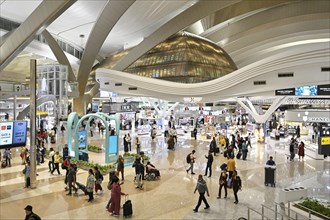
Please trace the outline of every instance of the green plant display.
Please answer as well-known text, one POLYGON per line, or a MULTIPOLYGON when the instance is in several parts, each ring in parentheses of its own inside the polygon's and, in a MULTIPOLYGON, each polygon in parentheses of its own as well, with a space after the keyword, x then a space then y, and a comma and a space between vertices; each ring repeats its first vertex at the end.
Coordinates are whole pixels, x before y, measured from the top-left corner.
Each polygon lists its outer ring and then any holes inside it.
MULTIPOLYGON (((307 208, 319 213, 325 216, 330 217, 330 209, 326 207, 322 204, 316 200, 311 199, 307 198, 302 202, 298 204, 300 205, 307 208)), ((322 216, 317 216, 320 217, 322 218, 322 216)), ((313 212, 312 214, 314 214, 313 212)))
POLYGON ((109 164, 101 165, 96 163, 79 160, 74 159, 76 158, 72 158, 71 160, 70 158, 70 163, 75 164, 79 167, 77 168, 86 169, 92 169, 96 166, 98 167, 100 172, 104 175, 108 174, 109 170, 114 169, 115 166, 113 164, 109 164))
MULTIPOLYGON (((132 157, 137 158, 142 156, 135 153, 131 153, 125 152, 123 156, 126 157, 132 157)), ((143 155, 142 157, 144 161, 146 161, 150 159, 147 155, 143 155)))
POLYGON ((89 145, 88 146, 88 151, 99 153, 102 152, 102 148, 97 146, 89 145))

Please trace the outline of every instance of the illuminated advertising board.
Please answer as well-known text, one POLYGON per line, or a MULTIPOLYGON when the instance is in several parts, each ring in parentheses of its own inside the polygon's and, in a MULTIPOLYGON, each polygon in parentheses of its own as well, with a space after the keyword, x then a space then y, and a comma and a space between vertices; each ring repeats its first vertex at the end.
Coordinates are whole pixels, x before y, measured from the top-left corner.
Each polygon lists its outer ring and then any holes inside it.
POLYGON ((26 146, 27 128, 27 122, 25 121, 16 121, 12 122, 4 121, 5 122, 0 122, 0 149, 7 148, 22 146, 26 146))
POLYGON ((16 121, 18 122, 14 122, 13 125, 14 129, 13 130, 13 142, 11 142, 15 145, 16 144, 24 144, 25 146, 26 138, 26 132, 27 122, 25 121, 16 121))
POLYGON ((11 145, 12 143, 13 124, 13 122, 1 122, 0 127, 0 145, 11 145))

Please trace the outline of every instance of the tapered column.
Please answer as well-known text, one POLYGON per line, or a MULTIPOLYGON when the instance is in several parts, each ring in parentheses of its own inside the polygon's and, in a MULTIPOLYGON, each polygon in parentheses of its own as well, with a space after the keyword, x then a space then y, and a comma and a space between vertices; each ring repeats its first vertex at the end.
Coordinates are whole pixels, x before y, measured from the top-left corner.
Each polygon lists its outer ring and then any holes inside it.
POLYGON ((36 188, 36 143, 35 145, 36 139, 36 60, 32 59, 34 60, 30 60, 30 112, 30 178, 31 188, 36 188))

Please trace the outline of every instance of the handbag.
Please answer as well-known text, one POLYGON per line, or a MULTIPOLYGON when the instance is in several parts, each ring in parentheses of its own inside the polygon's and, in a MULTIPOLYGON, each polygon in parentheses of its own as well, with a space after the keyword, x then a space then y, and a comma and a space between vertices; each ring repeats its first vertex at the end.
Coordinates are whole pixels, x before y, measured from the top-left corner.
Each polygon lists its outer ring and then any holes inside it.
POLYGON ((102 179, 99 179, 95 181, 100 185, 101 185, 103 180, 102 179))
POLYGON ((26 173, 26 169, 25 167, 22 171, 23 175, 24 174, 26 173))
POLYGON ((107 186, 108 190, 111 190, 112 188, 112 183, 110 181, 107 186))

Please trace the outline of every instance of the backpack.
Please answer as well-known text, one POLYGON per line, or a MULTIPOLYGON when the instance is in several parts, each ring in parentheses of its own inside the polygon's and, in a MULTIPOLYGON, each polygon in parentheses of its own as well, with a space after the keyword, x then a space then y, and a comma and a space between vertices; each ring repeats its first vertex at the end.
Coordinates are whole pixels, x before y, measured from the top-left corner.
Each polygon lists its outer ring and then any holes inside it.
POLYGON ((29 219, 40 220, 42 219, 36 214, 34 212, 30 217, 29 219))
POLYGON ((191 162, 191 153, 189 153, 186 158, 186 161, 189 165, 191 162))
POLYGON ((240 177, 238 175, 237 178, 239 189, 243 188, 242 187, 242 182, 240 177))

